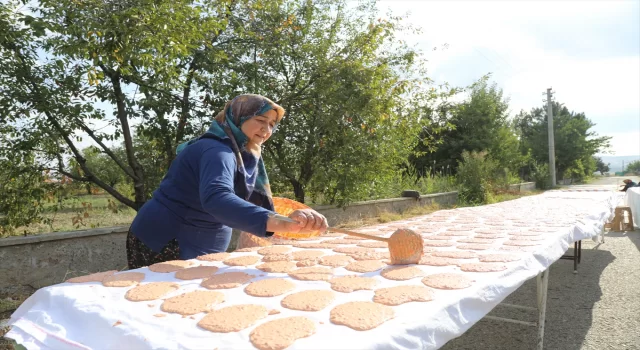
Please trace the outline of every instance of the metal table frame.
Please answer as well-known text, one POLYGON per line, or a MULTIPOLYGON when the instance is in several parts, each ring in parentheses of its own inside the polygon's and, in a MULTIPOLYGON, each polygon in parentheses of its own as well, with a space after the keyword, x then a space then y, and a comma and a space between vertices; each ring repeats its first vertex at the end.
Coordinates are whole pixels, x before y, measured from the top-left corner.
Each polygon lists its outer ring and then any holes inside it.
POLYGON ((543 350, 544 333, 546 318, 546 307, 548 290, 549 268, 539 273, 536 279, 537 281, 537 307, 532 307, 503 303, 498 304, 498 306, 514 308, 538 312, 538 322, 531 322, 488 315, 483 318, 499 321, 519 324, 528 326, 537 327, 537 350, 543 350))
POLYGON ((577 267, 581 260, 581 245, 582 241, 580 240, 575 242, 574 243, 574 250, 573 255, 564 255, 559 259, 572 260, 573 260, 574 264, 574 274, 577 274, 577 267))

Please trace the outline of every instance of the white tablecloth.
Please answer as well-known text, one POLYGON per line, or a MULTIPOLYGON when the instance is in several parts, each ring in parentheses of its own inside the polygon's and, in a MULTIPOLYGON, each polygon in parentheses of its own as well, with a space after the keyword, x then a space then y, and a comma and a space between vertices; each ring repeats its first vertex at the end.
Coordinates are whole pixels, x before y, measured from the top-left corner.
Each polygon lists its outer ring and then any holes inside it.
POLYGON ((636 228, 640 227, 640 187, 633 187, 626 190, 625 197, 624 196, 625 205, 631 208, 634 224, 636 228))
MULTIPOLYGON (((472 277, 476 281, 470 288, 450 291, 434 289, 434 300, 429 302, 415 302, 394 306, 396 317, 369 331, 356 331, 346 327, 332 324, 329 319, 330 310, 337 305, 350 301, 371 301, 374 294, 371 290, 337 294, 336 301, 319 312, 293 311, 280 306, 283 297, 259 298, 248 296, 243 291, 243 287, 223 290, 226 300, 220 307, 245 303, 259 304, 282 312, 259 321, 258 325, 273 319, 295 315, 307 317, 314 321, 318 331, 310 337, 297 340, 289 349, 437 349, 453 338, 460 336, 527 280, 543 271, 560 258, 574 241, 595 237, 603 231, 605 221, 612 215, 616 195, 612 192, 552 192, 487 206, 452 209, 401 221, 362 228, 361 232, 382 230, 390 234, 399 226, 412 227, 427 237, 465 226, 477 231, 505 227, 508 232, 548 230, 537 246, 513 251, 504 251, 506 238, 495 241, 491 249, 477 253, 501 253, 520 254, 521 260, 508 263, 508 270, 488 273, 463 272, 456 266, 439 267, 418 265, 425 273, 460 272, 472 277)), ((12 329, 6 336, 31 349, 255 349, 248 338, 255 325, 237 333, 213 333, 199 328, 196 324, 205 314, 198 314, 192 319, 173 314, 160 318, 152 316, 159 313, 161 300, 135 303, 125 300, 124 295, 129 288, 107 288, 98 283, 73 284, 63 283, 38 290, 11 316, 12 329)), ((198 281, 175 280, 173 273, 155 273, 143 268, 138 270, 146 275, 143 283, 154 281, 171 281, 181 284, 181 289, 170 296, 201 288, 198 281)), ((273 277, 289 278, 286 274, 266 273, 251 267, 229 267, 219 262, 205 262, 194 260, 200 264, 221 266, 219 272, 242 271, 260 276, 252 281, 273 277)), ((383 278, 379 272, 361 274, 379 281, 378 288, 402 285, 422 285, 421 278, 404 281, 393 281, 383 278)), ((297 291, 311 289, 331 290, 329 283, 321 281, 293 281, 297 291)), ((334 268, 334 275, 355 275, 343 268, 334 268)), ((442 247, 435 250, 456 250, 456 247, 442 247)), ((257 253, 232 253, 237 256, 257 253)), ((463 262, 478 262, 476 258, 463 262)), ((465 237, 451 237, 454 241, 465 237)))

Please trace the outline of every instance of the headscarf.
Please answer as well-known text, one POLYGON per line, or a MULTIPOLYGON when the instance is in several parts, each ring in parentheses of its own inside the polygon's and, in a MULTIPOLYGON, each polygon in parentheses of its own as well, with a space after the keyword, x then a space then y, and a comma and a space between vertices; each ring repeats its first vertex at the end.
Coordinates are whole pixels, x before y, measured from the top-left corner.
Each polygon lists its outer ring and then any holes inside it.
POLYGON ((216 115, 207 132, 199 137, 181 144, 175 149, 177 154, 196 141, 203 138, 213 138, 219 140, 230 140, 237 162, 236 178, 234 182, 236 195, 252 203, 272 211, 274 210, 272 195, 266 170, 262 156, 258 156, 257 167, 258 172, 254 189, 250 194, 246 181, 248 175, 240 152, 246 151, 246 145, 249 140, 240 128, 243 123, 253 117, 261 115, 271 110, 275 110, 277 114, 276 123, 280 122, 284 114, 284 109, 269 99, 260 95, 250 94, 243 94, 226 103, 224 109, 216 115))

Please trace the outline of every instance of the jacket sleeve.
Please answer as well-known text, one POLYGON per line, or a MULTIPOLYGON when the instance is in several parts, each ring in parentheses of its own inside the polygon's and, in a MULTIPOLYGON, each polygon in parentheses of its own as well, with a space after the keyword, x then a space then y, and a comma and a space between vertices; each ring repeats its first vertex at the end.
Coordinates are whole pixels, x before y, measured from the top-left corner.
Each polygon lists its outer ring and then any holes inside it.
POLYGON ((201 203, 205 211, 213 216, 215 220, 227 226, 254 234, 261 237, 266 237, 266 225, 270 211, 247 201, 237 196, 234 190, 234 177, 236 170, 236 157, 230 149, 223 147, 213 147, 204 151, 200 160, 199 179, 199 192, 201 203))

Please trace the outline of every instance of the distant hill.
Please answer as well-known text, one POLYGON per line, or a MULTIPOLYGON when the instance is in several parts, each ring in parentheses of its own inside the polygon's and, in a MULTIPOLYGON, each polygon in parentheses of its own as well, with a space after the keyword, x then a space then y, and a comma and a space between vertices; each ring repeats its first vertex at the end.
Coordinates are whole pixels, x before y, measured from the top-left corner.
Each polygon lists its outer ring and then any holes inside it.
POLYGON ((599 156, 605 164, 609 163, 611 173, 616 172, 623 171, 623 163, 626 168, 626 165, 633 161, 640 160, 640 155, 630 156, 615 156, 603 155, 599 156))

